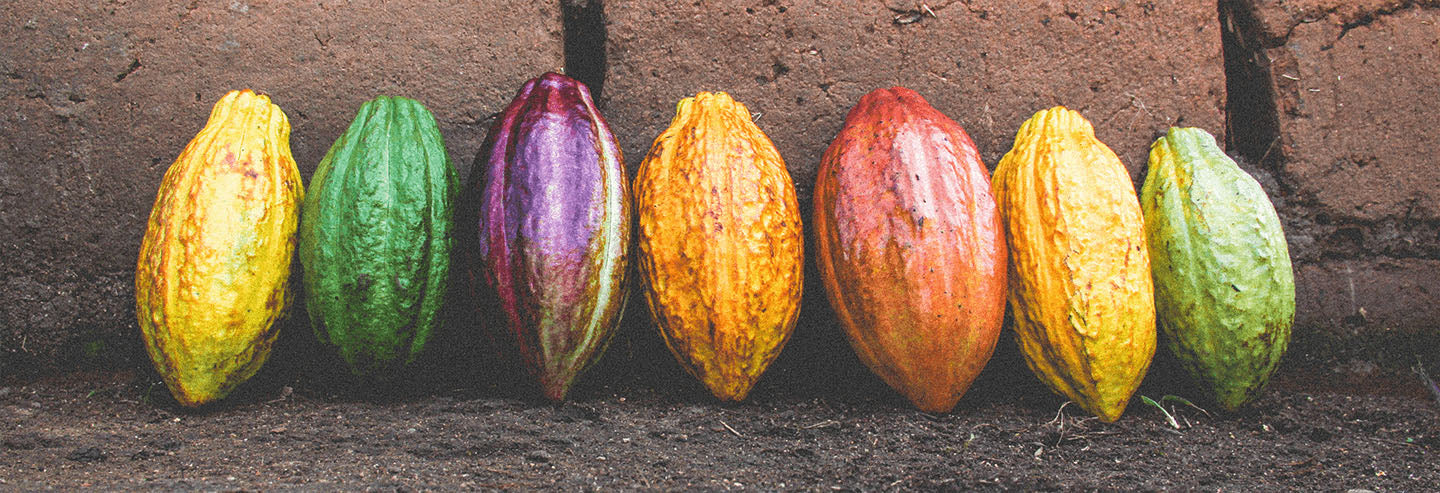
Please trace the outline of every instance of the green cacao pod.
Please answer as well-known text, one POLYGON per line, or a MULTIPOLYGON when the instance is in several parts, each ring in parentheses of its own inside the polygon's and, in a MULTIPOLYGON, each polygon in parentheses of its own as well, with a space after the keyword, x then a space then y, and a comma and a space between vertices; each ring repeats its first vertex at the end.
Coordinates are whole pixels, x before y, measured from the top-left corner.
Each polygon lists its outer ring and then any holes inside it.
POLYGON ((276 324, 290 300, 288 281, 294 251, 298 204, 303 195, 301 178, 288 146, 289 124, 285 114, 266 97, 247 90, 230 92, 215 105, 208 122, 165 173, 145 231, 136 271, 137 316, 148 353, 178 403, 192 408, 220 399, 257 372, 268 357, 277 335, 276 324))
POLYGON ((1095 137, 1093 127, 1078 113, 1060 106, 1039 112, 1021 126, 1012 149, 1002 159, 995 172, 993 186, 1007 230, 1010 257, 1009 296, 1018 343, 1026 363, 1046 385, 1107 422, 1117 420, 1146 373, 1154 353, 1156 337, 1152 279, 1141 211, 1129 175, 1117 156, 1095 137))
POLYGON ((306 305, 315 334, 321 342, 333 347, 355 375, 379 378, 389 377, 416 357, 432 334, 446 292, 451 246, 452 210, 458 182, 434 118, 421 103, 404 98, 382 96, 363 104, 348 130, 337 139, 318 166, 303 207, 299 253, 304 272, 306 305))
POLYGON ((1262 187, 1219 148, 1210 133, 1194 128, 1172 128, 1151 146, 1148 174, 1141 197, 1151 255, 1158 323, 1167 345, 1187 371, 1223 409, 1235 410, 1252 400, 1264 386, 1287 347, 1295 310, 1295 290, 1291 261, 1279 218, 1262 187))
POLYGON ((919 94, 902 87, 875 90, 861 98, 823 157, 815 189, 815 229, 818 267, 833 307, 861 361, 923 411, 944 412, 951 410, 989 360, 1001 330, 1005 304, 1006 246, 987 171, 970 137, 959 125, 930 106, 919 94))

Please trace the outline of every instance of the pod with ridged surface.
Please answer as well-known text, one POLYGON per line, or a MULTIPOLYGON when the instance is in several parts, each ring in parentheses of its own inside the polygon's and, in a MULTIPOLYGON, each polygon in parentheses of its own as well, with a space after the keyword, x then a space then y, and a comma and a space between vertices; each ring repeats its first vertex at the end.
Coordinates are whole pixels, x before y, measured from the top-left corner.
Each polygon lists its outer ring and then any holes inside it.
POLYGON ((790 176, 774 145, 752 121, 748 110, 725 93, 702 92, 679 102, 671 125, 657 138, 639 170, 633 186, 638 219, 640 273, 652 317, 668 347, 686 370, 700 380, 718 399, 743 401, 766 367, 777 357, 794 328, 798 314, 803 274, 803 240, 797 200, 790 176))
POLYGON ((353 374, 376 379, 388 379, 416 358, 432 334, 447 289, 453 226, 452 211, 458 182, 434 117, 421 103, 406 98, 381 96, 363 104, 347 131, 338 138, 318 166, 304 203, 298 254, 303 267, 306 306, 315 334, 322 343, 335 349, 353 374))
POLYGON ((877 89, 861 98, 823 157, 815 189, 815 229, 818 267, 831 303, 861 361, 921 410, 943 413, 952 409, 989 360, 999 335, 1005 308, 1006 246, 987 171, 971 139, 959 125, 930 106, 921 96, 906 88, 877 89))
POLYGON ((1039 112, 1023 124, 1010 151, 1001 160, 994 175, 993 188, 1005 224, 1010 256, 1009 299, 1018 341, 1026 364, 1047 386, 1107 422, 1117 420, 1146 373, 1154 353, 1156 338, 1153 292, 1148 253, 1140 207, 1130 177, 1115 153, 1095 137, 1093 126, 1078 113, 1060 106, 1039 112))
POLYGON ((627 298, 631 211, 622 155, 608 125, 596 108, 586 85, 563 75, 549 73, 527 82, 493 124, 477 160, 472 193, 478 195, 478 231, 475 237, 477 255, 470 267, 480 296, 481 312, 493 314, 492 333, 500 348, 513 349, 544 395, 551 400, 562 400, 578 376, 602 355, 614 333, 627 298))
POLYGON ((290 129, 286 115, 265 96, 246 90, 229 92, 214 106, 208 122, 165 173, 142 242, 136 273, 137 316, 147 350, 164 382, 180 404, 193 408, 222 398, 255 374, 267 359, 277 335, 276 323, 290 302, 289 278, 295 245, 299 203, 304 195, 301 178, 288 146, 290 129))
POLYGON ((1288 248, 1278 215, 1260 184, 1222 152, 1211 135, 1198 128, 1172 128, 1152 145, 1148 172, 1141 198, 1151 255, 1158 323, 1167 345, 1188 373, 1223 408, 1234 411, 1253 399, 1265 385, 1287 347, 1295 310, 1294 278, 1288 248))

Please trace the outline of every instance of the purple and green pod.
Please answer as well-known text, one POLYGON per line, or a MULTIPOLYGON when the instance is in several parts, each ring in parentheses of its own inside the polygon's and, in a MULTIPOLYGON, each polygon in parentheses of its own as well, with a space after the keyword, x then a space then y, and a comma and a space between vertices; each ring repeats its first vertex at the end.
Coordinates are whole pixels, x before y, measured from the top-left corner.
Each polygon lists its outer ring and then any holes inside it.
POLYGON ((480 292, 481 313, 494 313, 496 320, 481 321, 496 328, 495 335, 514 351, 549 400, 562 400, 578 375, 601 355, 614 334, 627 297, 626 280, 631 229, 631 210, 621 152, 607 123, 597 110, 585 84, 563 75, 549 73, 526 82, 492 126, 477 159, 478 219, 477 239, 479 243, 469 267, 480 292))

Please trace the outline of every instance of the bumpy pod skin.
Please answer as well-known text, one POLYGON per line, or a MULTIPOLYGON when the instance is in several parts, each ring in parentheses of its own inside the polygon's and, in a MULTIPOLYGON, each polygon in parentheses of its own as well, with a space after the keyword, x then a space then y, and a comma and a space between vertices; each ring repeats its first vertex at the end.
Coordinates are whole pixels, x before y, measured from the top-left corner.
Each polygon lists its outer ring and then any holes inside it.
POLYGON ((640 272, 652 318, 675 357, 720 400, 742 401, 767 366, 776 358, 792 332, 797 318, 803 277, 803 239, 796 195, 788 171, 772 143, 752 121, 748 110, 725 93, 703 93, 679 101, 673 123, 657 139, 640 167, 634 187, 638 219, 640 272))
POLYGON ((1012 149, 1000 161, 992 183, 1006 229, 1010 256, 1009 299, 1021 352, 1030 369, 1052 389, 1108 423, 1117 420, 1146 373, 1154 353, 1156 336, 1152 280, 1141 212, 1130 177, 1116 155, 1095 137, 1092 125, 1078 113, 1059 106, 1039 112, 1022 125, 1012 149))
POLYGON ((1006 245, 987 170, 970 138, 959 125, 930 106, 921 96, 906 88, 877 89, 861 98, 823 157, 815 189, 815 229, 819 270, 831 303, 861 361, 924 412, 946 412, 952 409, 990 358, 1001 330, 1006 296, 1006 245))
POLYGON ((1140 196, 1151 253, 1158 323, 1167 345, 1188 372, 1222 408, 1234 411, 1253 399, 1265 385, 1287 347, 1295 310, 1295 289, 1291 261, 1279 218, 1261 186, 1222 151, 1209 133, 1197 128, 1172 128, 1151 146, 1148 175, 1140 196))
POLYGON ((459 184, 433 115, 421 104, 411 99, 382 96, 363 104, 347 131, 337 139, 317 168, 304 203, 298 252, 304 272, 306 307, 316 335, 320 342, 334 348, 353 374, 376 379, 390 378, 415 359, 431 336, 447 289, 453 225, 452 210, 459 184))
POLYGON ((267 358, 278 333, 275 324, 290 300, 288 281, 296 239, 297 207, 304 194, 301 179, 288 145, 289 125, 285 114, 266 97, 247 90, 230 92, 215 105, 207 124, 187 146, 163 177, 141 246, 136 275, 137 316, 148 353, 178 403, 192 408, 220 399, 257 372, 267 358))
POLYGON ((489 131, 478 161, 480 208, 478 236, 482 303, 499 310, 504 328, 495 334, 514 349, 547 398, 561 401, 579 374, 602 355, 613 335, 626 301, 631 219, 628 189, 620 148, 584 84, 563 75, 549 73, 526 82, 489 131))

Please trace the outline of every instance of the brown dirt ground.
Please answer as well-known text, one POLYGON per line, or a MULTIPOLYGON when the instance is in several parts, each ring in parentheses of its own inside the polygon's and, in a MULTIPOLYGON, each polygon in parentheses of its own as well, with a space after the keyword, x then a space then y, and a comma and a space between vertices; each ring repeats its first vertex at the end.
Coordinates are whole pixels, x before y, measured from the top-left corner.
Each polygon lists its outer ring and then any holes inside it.
MULTIPOLYGON (((782 357, 744 404, 718 404, 669 359, 635 359, 636 354, 657 354, 654 339, 624 337, 564 406, 537 401, 508 374, 429 361, 408 386, 377 390, 324 370, 324 360, 281 353, 262 374, 223 404, 196 412, 178 408, 153 372, 83 372, 0 387, 0 488, 211 489, 341 488, 346 489, 650 489, 765 490, 1178 489, 1433 490, 1440 487, 1440 411, 1414 374, 1354 360, 1323 364, 1292 361, 1258 402, 1240 413, 1220 416, 1169 403, 1180 428, 1171 427, 1159 411, 1136 400, 1117 424, 1100 423, 1050 394, 1023 368, 1008 336, 992 364, 955 411, 938 416, 918 412, 857 365, 852 356, 822 357, 812 332, 805 350, 782 357)), ((1187 394, 1185 384, 1156 377, 1175 374, 1160 361, 1139 395, 1187 394)))

